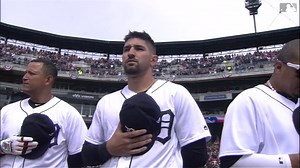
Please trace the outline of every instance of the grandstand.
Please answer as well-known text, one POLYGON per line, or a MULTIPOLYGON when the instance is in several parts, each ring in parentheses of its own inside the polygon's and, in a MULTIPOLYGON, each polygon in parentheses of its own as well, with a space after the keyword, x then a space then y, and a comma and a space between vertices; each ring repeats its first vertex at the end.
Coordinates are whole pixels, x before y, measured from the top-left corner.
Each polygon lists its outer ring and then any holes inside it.
MULTIPOLYGON (((267 81, 273 70, 273 62, 276 55, 284 43, 299 36, 299 26, 286 29, 214 39, 196 41, 166 42, 156 43, 159 62, 155 68, 153 74, 157 79, 166 79, 185 86, 192 94, 205 116, 213 137, 212 141, 218 140, 221 132, 223 119, 227 106, 242 90, 267 81)), ((122 88, 126 85, 126 79, 121 64, 122 42, 116 42, 86 39, 62 36, 47 33, 14 26, 0 22, 0 107, 27 96, 19 92, 26 65, 32 59, 39 57, 46 57, 54 62, 59 70, 59 77, 53 89, 53 94, 74 106, 81 114, 88 126, 90 124, 97 101, 104 95, 122 88)))

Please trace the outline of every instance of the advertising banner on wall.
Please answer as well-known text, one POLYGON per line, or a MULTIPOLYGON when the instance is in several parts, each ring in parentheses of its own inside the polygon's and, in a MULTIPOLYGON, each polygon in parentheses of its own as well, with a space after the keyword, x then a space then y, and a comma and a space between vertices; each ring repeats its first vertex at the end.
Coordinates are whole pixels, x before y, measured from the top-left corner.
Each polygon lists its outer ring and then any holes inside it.
POLYGON ((224 116, 204 116, 207 123, 220 123, 224 122, 224 116))

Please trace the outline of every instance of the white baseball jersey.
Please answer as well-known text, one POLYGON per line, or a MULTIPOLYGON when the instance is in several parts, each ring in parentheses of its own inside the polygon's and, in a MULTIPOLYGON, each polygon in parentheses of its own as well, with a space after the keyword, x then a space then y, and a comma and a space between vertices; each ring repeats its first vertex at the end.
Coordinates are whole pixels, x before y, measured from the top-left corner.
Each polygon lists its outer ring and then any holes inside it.
MULTIPOLYGON (((103 167, 129 167, 130 163, 132 167, 159 167, 164 168, 171 167, 173 168, 182 167, 181 147, 200 139, 205 138, 209 139, 211 136, 207 125, 203 116, 197 104, 191 95, 183 86, 162 80, 157 80, 147 92, 158 104, 161 110, 162 121, 161 132, 158 137, 153 146, 148 152, 143 155, 130 157, 114 157, 104 163, 103 167)), ((86 138, 86 141, 96 145, 101 144, 110 139, 118 125, 119 121, 119 115, 123 102, 137 93, 130 90, 127 85, 123 89, 104 96, 103 98, 99 100, 93 119, 86 138)))
POLYGON ((55 167, 59 167, 63 168, 68 167, 67 160, 67 156, 75 154, 81 152, 82 147, 87 130, 86 124, 85 124, 83 119, 77 110, 72 106, 56 97, 54 97, 44 105, 34 108, 32 108, 28 103, 28 99, 23 100, 10 104, 6 106, 1 109, 1 116, 0 139, 2 140, 12 136, 20 133, 21 126, 25 117, 30 114, 35 113, 41 113, 46 115, 52 120, 55 125, 56 129, 56 134, 57 136, 52 139, 50 147, 45 154, 38 158, 34 160, 24 159, 23 157, 12 155, 5 155, 0 158, 0 168, 10 167, 8 168, 17 167, 48 167, 46 168, 55 167))
POLYGON ((239 94, 229 106, 225 117, 221 141, 220 152, 219 157, 231 155, 243 155, 256 153, 273 155, 286 154, 299 153, 299 137, 293 124, 292 117, 293 111, 298 105, 264 85, 260 85, 246 90, 239 94))

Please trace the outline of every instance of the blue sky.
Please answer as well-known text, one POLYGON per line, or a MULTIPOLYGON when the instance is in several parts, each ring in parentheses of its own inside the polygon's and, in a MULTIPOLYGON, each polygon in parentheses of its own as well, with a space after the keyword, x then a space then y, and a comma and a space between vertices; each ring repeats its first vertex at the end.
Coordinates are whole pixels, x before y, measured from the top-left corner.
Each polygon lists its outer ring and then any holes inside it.
MULTIPOLYGON (((70 36, 88 38, 102 40, 121 41, 125 35, 130 30, 136 30, 140 31, 144 30, 150 34, 156 42, 173 41, 201 40, 250 33, 254 33, 254 24, 253 17, 246 8, 243 0, 0 0, 1 22, 56 34, 70 36)), ((299 0, 261 0, 262 5, 255 16, 257 32, 259 32, 290 27, 299 26, 299 0), (287 3, 292 3, 295 5, 291 11, 279 13, 280 5, 287 3)))

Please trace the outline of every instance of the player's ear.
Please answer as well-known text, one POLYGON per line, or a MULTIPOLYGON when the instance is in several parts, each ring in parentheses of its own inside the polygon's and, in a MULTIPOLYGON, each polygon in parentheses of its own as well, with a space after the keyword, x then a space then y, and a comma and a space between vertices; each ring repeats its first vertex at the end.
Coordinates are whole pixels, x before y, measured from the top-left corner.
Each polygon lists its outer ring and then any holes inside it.
POLYGON ((150 62, 150 63, 153 68, 155 64, 156 65, 158 61, 158 56, 156 55, 152 55, 150 62))
POLYGON ((276 73, 280 73, 282 70, 283 66, 283 62, 279 61, 276 61, 274 65, 274 70, 276 73))
POLYGON ((54 81, 54 77, 51 75, 47 75, 45 79, 45 85, 52 85, 54 81))
POLYGON ((152 55, 151 60, 151 62, 155 62, 155 64, 158 60, 158 56, 156 55, 152 55))

